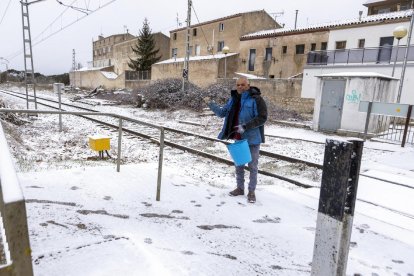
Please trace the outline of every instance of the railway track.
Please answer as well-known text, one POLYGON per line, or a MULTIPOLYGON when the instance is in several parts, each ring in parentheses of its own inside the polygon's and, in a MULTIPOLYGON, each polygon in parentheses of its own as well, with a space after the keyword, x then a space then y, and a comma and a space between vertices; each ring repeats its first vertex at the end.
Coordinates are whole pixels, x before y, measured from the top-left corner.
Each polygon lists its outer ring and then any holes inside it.
MULTIPOLYGON (((230 160, 220 156, 215 155, 190 147, 185 146, 179 143, 176 143, 166 139, 164 143, 168 146, 216 161, 222 163, 233 166, 233 162, 230 160)), ((267 157, 271 160, 281 160, 285 162, 297 164, 302 164, 307 167, 311 167, 318 170, 322 170, 322 165, 315 163, 263 150, 260 151, 261 156, 267 157)), ((183 130, 176 129, 168 127, 164 127, 165 131, 169 132, 174 135, 180 135, 186 138, 193 137, 199 138, 203 141, 207 140, 209 141, 227 144, 230 142, 220 140, 207 136, 183 130)), ((148 140, 154 143, 159 143, 158 139, 155 138, 157 134, 150 131, 145 127, 144 130, 151 133, 144 133, 142 130, 138 131, 129 125, 123 125, 123 131, 133 136, 148 140)), ((281 175, 261 169, 258 170, 260 174, 276 178, 290 183, 303 188, 319 188, 318 186, 309 184, 281 175)), ((99 120, 86 116, 78 115, 92 121, 102 127, 112 129, 118 129, 119 126, 117 122, 99 120)), ((41 101, 58 104, 58 101, 42 97, 37 97, 39 105, 54 109, 58 109, 59 108, 41 101)), ((406 217, 413 219, 413 215, 391 209, 388 207, 357 199, 359 201, 375 205, 380 208, 387 209, 406 217)), ((72 104, 62 102, 62 106, 65 106, 79 110, 91 112, 100 112, 100 111, 72 104)), ((0 93, 3 93, 26 100, 25 94, 12 91, 0 90, 0 93)), ((387 182, 398 185, 398 183, 394 183, 386 180, 375 178, 376 180, 387 182)), ((177 136, 173 136, 173 140, 180 140, 177 136)), ((274 138, 282 139, 285 137, 275 137, 274 138)), ((414 188, 406 185, 406 188, 414 188)), ((307 141, 311 143, 315 143, 314 141, 307 141)), ((275 135, 268 135, 269 138, 275 135)), ((370 177, 365 175, 360 174, 365 177, 370 177)), ((321 143, 315 142, 318 144, 323 144, 321 143)))
MULTIPOLYGON (((229 165, 234 165, 231 160, 196 149, 185 146, 179 143, 172 142, 172 140, 183 140, 183 138, 176 135, 184 136, 185 138, 192 137, 200 138, 203 141, 211 141, 226 144, 230 144, 230 142, 221 140, 193 132, 167 127, 163 128, 172 135, 172 139, 166 140, 165 145, 178 149, 207 158, 229 165)), ((298 164, 302 164, 308 167, 314 168, 318 170, 322 170, 323 166, 317 163, 296 158, 268 151, 264 150, 260 150, 261 157, 266 157, 272 160, 284 161, 289 163, 298 164)), ((124 132, 134 136, 149 140, 154 143, 158 143, 158 139, 155 138, 157 134, 147 128, 144 128, 139 131, 131 125, 126 124, 122 127, 124 132)), ((280 179, 301 187, 307 188, 318 187, 314 185, 310 185, 285 176, 261 169, 258 170, 260 174, 280 179)), ((92 118, 88 116, 78 115, 99 125, 115 129, 118 129, 118 123, 111 120, 104 120, 92 118)), ((43 102, 53 103, 57 105, 58 101, 48 98, 38 96, 37 99, 39 105, 54 109, 58 109, 58 107, 43 102)), ((78 110, 93 112, 99 112, 101 111, 81 106, 62 102, 61 105, 78 110)), ((0 92, 8 95, 26 100, 26 94, 2 89, 0 92)), ((294 138, 272 135, 265 135, 270 138, 283 139, 290 140, 294 138)), ((322 145, 325 143, 302 139, 296 139, 304 142, 308 142, 312 144, 322 145)), ((182 121, 178 122, 198 126, 202 126, 194 122, 182 121)), ((387 180, 370 177, 372 178, 393 184, 399 185, 398 184, 387 180)), ((406 187, 413 189, 410 185, 406 187)), ((371 176, 363 175, 365 177, 369 177, 371 176)), ((62 110, 63 111, 70 111, 68 110, 62 110)))
MULTIPOLYGON (((179 143, 172 142, 173 138, 169 140, 165 139, 165 145, 204 157, 229 165, 235 164, 231 160, 190 147, 185 146, 179 143)), ((263 150, 260 151, 261 156, 265 156, 272 159, 280 160, 291 163, 301 164, 318 169, 322 169, 322 165, 308 161, 303 160, 263 150)), ((164 127, 165 131, 175 134, 183 135, 185 137, 194 137, 199 138, 205 141, 205 140, 227 144, 231 142, 221 140, 192 132, 172 128, 168 127, 164 127)), ((306 188, 317 187, 317 186, 304 183, 288 177, 261 169, 260 168, 258 173, 286 181, 300 187, 306 188)), ((158 143, 158 139, 154 139, 157 134, 153 133, 148 134, 141 131, 137 131, 128 124, 124 124, 123 129, 124 132, 141 138, 147 139, 154 143, 158 143)), ((111 128, 118 129, 118 123, 110 120, 104 120, 92 118, 87 116, 78 115, 92 121, 99 125, 111 128)), ((57 109, 59 107, 47 104, 44 101, 58 105, 58 101, 47 98, 37 96, 37 104, 53 109, 57 109)), ((62 102, 61 105, 79 110, 91 112, 100 112, 96 110, 76 105, 62 102)), ((17 92, 4 90, 0 90, 0 92, 25 100, 25 94, 17 92)), ((145 132, 151 132, 147 128, 145 132)), ((66 110, 62 109, 62 111, 70 111, 66 110)))

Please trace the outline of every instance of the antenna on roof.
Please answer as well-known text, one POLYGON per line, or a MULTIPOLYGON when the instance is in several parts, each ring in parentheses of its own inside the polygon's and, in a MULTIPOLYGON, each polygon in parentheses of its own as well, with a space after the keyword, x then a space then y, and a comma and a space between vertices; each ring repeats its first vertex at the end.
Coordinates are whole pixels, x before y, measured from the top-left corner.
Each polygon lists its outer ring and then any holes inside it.
POLYGON ((275 29, 276 27, 277 29, 277 24, 278 24, 277 19, 277 17, 280 17, 284 15, 284 11, 282 10, 281 12, 277 12, 271 13, 270 14, 274 19, 274 20, 276 23, 275 29))
MULTIPOLYGON (((281 12, 277 12, 271 13, 269 14, 274 18, 275 24, 275 32, 276 34, 276 30, 278 27, 277 17, 280 17, 284 15, 284 11, 282 10, 281 12)), ((283 23, 281 24, 282 28, 283 28, 285 24, 283 23)), ((275 41, 273 41, 273 46, 275 46, 275 41)), ((274 36, 275 40, 276 40, 276 35, 274 36)), ((269 39, 269 43, 270 45, 270 41, 269 39)))
POLYGON ((179 16, 177 12, 176 23, 177 21, 177 28, 178 28, 183 24, 179 22, 179 16))
POLYGON ((295 21, 294 28, 296 31, 297 27, 297 24, 298 10, 295 10, 295 14, 296 12, 295 17, 295 21))

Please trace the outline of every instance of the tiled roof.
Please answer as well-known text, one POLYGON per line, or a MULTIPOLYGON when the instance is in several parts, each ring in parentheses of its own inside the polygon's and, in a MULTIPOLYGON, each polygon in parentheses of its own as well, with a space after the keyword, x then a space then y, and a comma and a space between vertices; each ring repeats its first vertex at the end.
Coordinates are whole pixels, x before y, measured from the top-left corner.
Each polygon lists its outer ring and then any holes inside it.
POLYGON ((369 5, 375 3, 387 2, 385 1, 387 0, 368 0, 363 4, 364 6, 369 5))
POLYGON ((306 32, 310 32, 320 30, 330 30, 328 29, 344 26, 349 26, 362 24, 375 22, 390 21, 406 18, 410 18, 413 13, 413 10, 406 10, 402 11, 382 14, 372 15, 359 18, 349 19, 331 22, 329 23, 316 24, 305 27, 293 29, 293 28, 285 28, 266 30, 248 34, 241 37, 241 40, 246 40, 267 37, 272 37, 287 34, 301 33, 306 32))
MULTIPOLYGON (((263 10, 257 10, 253 11, 240 13, 235 14, 220 18, 219 18, 204 22, 201 22, 197 24, 192 25, 189 27, 196 27, 212 23, 229 19, 241 16, 245 14, 259 12, 265 11, 263 10)), ((179 31, 187 29, 185 28, 187 27, 184 27, 176 29, 170 31, 170 33, 179 31)))
MULTIPOLYGON (((191 56, 189 57, 189 61, 212 60, 213 59, 220 59, 231 56, 237 55, 237 53, 229 53, 226 55, 221 53, 221 54, 210 55, 202 56, 191 56)), ((156 65, 160 64, 179 63, 184 62, 184 58, 173 58, 166 60, 155 63, 156 65)))

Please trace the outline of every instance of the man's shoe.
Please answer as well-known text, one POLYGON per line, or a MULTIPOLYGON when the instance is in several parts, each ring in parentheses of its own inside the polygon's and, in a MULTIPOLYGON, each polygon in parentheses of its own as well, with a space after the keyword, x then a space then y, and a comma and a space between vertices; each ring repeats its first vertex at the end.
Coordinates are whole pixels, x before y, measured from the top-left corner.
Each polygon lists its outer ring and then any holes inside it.
POLYGON ((235 196, 244 195, 244 190, 240 189, 241 188, 236 188, 236 189, 230 192, 229 195, 231 196, 235 196))
POLYGON ((251 203, 255 203, 256 201, 255 192, 253 191, 249 191, 248 195, 247 196, 248 202, 251 203))

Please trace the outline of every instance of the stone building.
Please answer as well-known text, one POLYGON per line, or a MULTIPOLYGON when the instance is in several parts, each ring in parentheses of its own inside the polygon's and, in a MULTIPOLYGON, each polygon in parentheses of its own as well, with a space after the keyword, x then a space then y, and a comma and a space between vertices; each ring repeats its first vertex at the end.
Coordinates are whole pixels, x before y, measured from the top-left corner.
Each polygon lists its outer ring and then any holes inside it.
MULTIPOLYGON (((93 67, 101 67, 114 66, 114 72, 119 75, 125 71, 131 70, 128 65, 130 58, 137 58, 136 54, 132 51, 132 47, 136 45, 138 37, 132 35, 128 33, 124 34, 118 34, 107 37, 99 36, 98 40, 93 42, 93 67)), ((160 32, 152 34, 156 45, 159 50, 159 54, 161 57, 161 61, 169 58, 169 38, 160 32)))
MULTIPOLYGON (((240 60, 238 55, 240 47, 240 37, 246 34, 262 30, 280 28, 280 25, 268 14, 263 10, 235 14, 190 26, 190 43, 189 76, 189 80, 194 83, 201 86, 206 86, 216 82, 218 78, 234 77, 239 67, 240 60), (224 46, 229 47, 230 53, 226 54, 222 52, 224 46)), ((181 28, 170 31, 170 59, 153 65, 152 70, 152 80, 156 80, 174 77, 181 78, 184 65, 184 59, 185 55, 187 28, 181 28)))
MULTIPOLYGON (((132 51, 132 47, 136 45, 137 41, 137 37, 128 33, 122 34, 112 35, 108 37, 99 36, 98 40, 93 42, 93 59, 92 66, 88 68, 83 68, 70 72, 70 81, 73 86, 89 88, 94 88, 101 85, 105 88, 109 89, 124 88, 132 88, 143 85, 143 83, 147 84, 150 77, 150 72, 144 72, 148 74, 137 74, 138 77, 143 75, 146 77, 140 79, 147 79, 140 82, 134 77, 127 77, 135 74, 127 74, 132 71, 128 66, 129 58, 137 58, 136 54, 132 51)), ((153 34, 154 41, 157 49, 159 49, 160 60, 166 60, 169 56, 169 37, 159 32, 153 34)))
POLYGON ((268 78, 288 78, 295 77, 302 73, 307 59, 307 53, 311 51, 320 50, 326 50, 329 33, 329 29, 325 26, 310 26, 310 27, 294 29, 278 29, 262 31, 245 35, 240 38, 239 58, 240 58, 238 72, 251 74, 268 78))
POLYGON ((108 37, 103 37, 102 35, 98 36, 98 40, 93 41, 93 67, 107 67, 113 65, 114 53, 114 46, 115 44, 130 40, 136 37, 128 33, 124 34, 120 34, 112 35, 108 37))
MULTIPOLYGON (((237 52, 240 44, 240 37, 246 34, 266 29, 280 28, 280 25, 268 14, 263 10, 235 14, 225 17, 212 20, 197 24, 191 25, 190 30, 190 56, 205 56, 221 52, 224 46, 229 47, 231 52, 237 52)), ((170 31, 170 57, 175 58, 185 57, 186 40, 187 30, 186 27, 170 31)))

